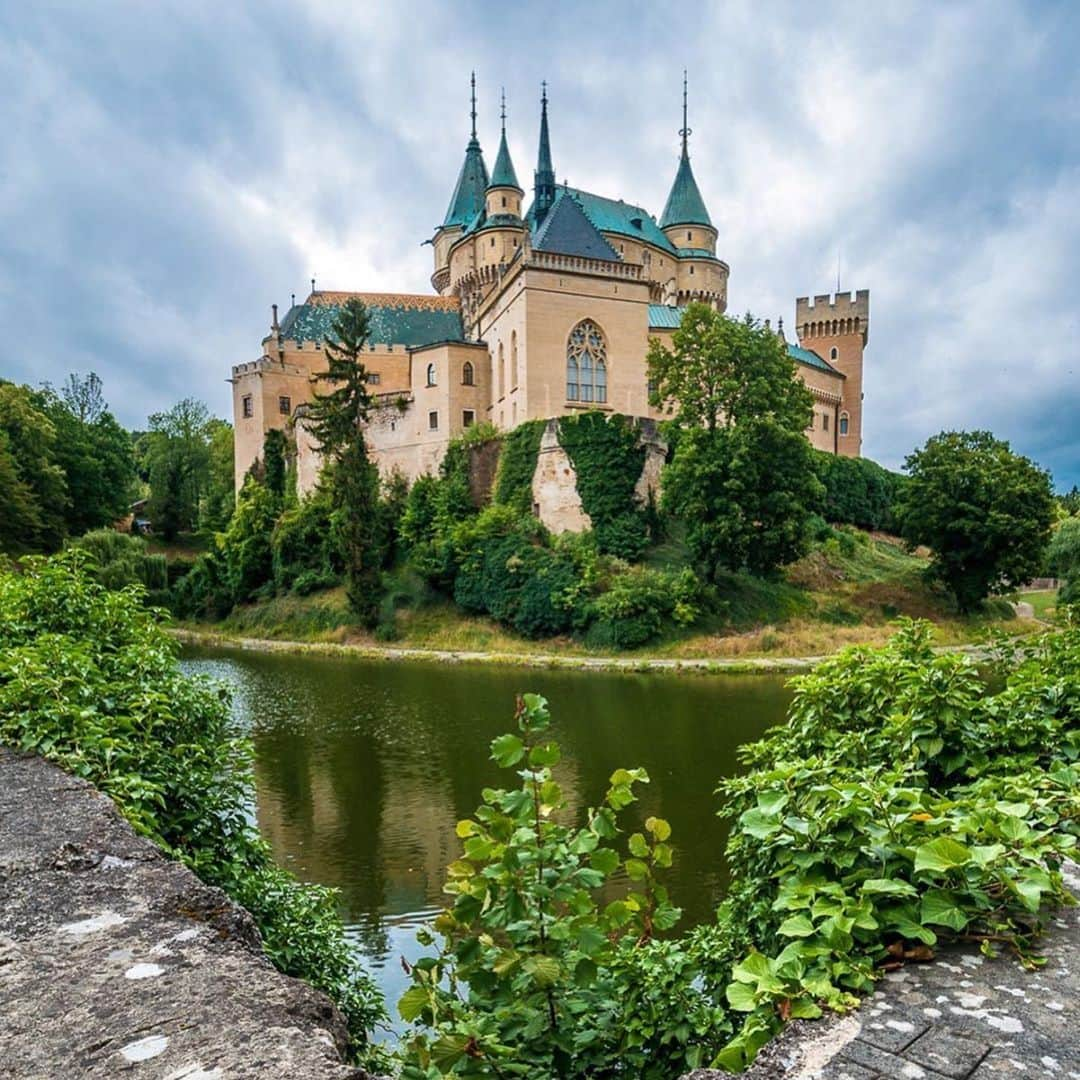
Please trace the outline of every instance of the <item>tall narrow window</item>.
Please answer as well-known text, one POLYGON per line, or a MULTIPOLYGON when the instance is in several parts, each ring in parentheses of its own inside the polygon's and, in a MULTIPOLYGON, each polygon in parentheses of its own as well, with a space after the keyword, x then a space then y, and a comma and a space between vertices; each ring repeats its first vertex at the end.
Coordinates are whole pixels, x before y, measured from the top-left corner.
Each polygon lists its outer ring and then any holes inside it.
POLYGON ((498 352, 498 398, 501 399, 505 396, 506 388, 506 369, 504 347, 500 341, 498 352))
POLYGON ((242 417, 249 418, 253 416, 253 400, 252 395, 245 395, 242 399, 242 417))
POLYGON ((462 381, 463 385, 472 386, 475 384, 474 379, 474 371, 473 364, 469 361, 465 361, 462 368, 462 381))
POLYGON ((517 388, 519 382, 518 353, 516 329, 511 335, 511 389, 517 388))
POLYGON ((835 362, 838 358, 838 348, 834 346, 830 351, 830 360, 835 362))
POLYGON ((279 410, 280 414, 287 416, 291 414, 291 398, 288 396, 279 396, 279 410))
POLYGON ((849 428, 849 416, 845 413, 840 415, 839 426, 839 434, 842 436, 847 436, 849 428))
POLYGON ((426 385, 429 387, 433 387, 437 385, 437 371, 435 363, 431 363, 427 366, 426 373, 426 385))
POLYGON ((601 329, 590 320, 584 320, 571 331, 567 347, 567 400, 602 404, 607 402, 606 342, 601 329))

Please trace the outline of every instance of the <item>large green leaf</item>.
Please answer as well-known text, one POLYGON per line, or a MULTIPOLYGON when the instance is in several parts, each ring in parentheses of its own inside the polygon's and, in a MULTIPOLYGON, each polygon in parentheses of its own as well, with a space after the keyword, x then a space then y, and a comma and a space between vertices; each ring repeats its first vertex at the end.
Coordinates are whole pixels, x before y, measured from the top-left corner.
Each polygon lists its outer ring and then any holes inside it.
POLYGON ((914 868, 916 872, 927 871, 942 873, 964 866, 972 860, 971 849, 948 837, 940 837, 918 847, 915 852, 914 868))
POLYGON ((510 767, 520 762, 524 755, 524 744, 518 736, 511 733, 507 733, 494 739, 491 745, 491 756, 500 767, 510 767))
POLYGON ((946 926, 958 932, 963 930, 969 922, 969 917, 958 903, 957 894, 949 890, 931 889, 924 894, 921 902, 920 917, 923 923, 946 926))

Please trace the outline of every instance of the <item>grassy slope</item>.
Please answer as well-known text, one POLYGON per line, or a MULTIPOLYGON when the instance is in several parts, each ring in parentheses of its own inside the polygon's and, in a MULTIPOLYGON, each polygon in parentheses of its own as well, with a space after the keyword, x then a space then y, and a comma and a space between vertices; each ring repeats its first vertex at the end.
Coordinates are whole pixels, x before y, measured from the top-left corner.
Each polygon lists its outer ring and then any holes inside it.
MULTIPOLYGON (((849 643, 881 643, 891 634, 890 621, 902 614, 933 620, 941 645, 971 641, 992 625, 1016 631, 1023 629, 1003 602, 993 602, 983 616, 960 618, 944 595, 929 588, 921 578, 927 561, 908 553, 893 540, 877 536, 845 553, 833 540, 788 569, 785 581, 766 581, 732 574, 720 583, 722 609, 687 631, 675 632, 627 656, 744 658, 823 655, 849 643)), ((488 618, 462 615, 450 602, 433 595, 408 574, 397 574, 392 581, 398 609, 398 645, 465 651, 591 655, 591 650, 568 637, 531 642, 517 637, 488 618)), ((342 587, 306 597, 287 596, 241 607, 214 629, 230 635, 290 640, 373 643, 372 636, 356 627, 349 616, 342 587)), ((685 553, 676 539, 652 551, 649 562, 656 567, 685 565, 685 553)))

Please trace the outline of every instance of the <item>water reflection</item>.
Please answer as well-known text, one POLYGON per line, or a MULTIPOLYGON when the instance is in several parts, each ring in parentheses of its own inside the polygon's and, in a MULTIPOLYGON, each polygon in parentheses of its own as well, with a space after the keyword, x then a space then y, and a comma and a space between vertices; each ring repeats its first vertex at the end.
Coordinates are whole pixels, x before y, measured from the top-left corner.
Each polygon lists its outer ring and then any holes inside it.
POLYGON ((652 777, 633 813, 638 822, 652 813, 671 821, 677 856, 670 881, 673 900, 685 909, 684 926, 709 919, 726 883, 721 856, 724 838, 713 792, 718 778, 736 771, 736 748, 782 718, 790 696, 780 678, 760 676, 711 678, 604 674, 371 662, 192 648, 186 653, 185 668, 219 677, 233 687, 236 715, 254 737, 258 821, 278 860, 304 879, 338 887, 350 933, 392 1001, 405 984, 397 957, 415 955, 414 929, 442 904, 443 868, 459 853, 455 822, 473 812, 484 786, 507 784, 509 775, 487 760, 489 740, 512 727, 514 694, 528 689, 548 697, 564 759, 557 772, 565 792, 578 812, 600 800, 614 767, 644 765, 652 777))

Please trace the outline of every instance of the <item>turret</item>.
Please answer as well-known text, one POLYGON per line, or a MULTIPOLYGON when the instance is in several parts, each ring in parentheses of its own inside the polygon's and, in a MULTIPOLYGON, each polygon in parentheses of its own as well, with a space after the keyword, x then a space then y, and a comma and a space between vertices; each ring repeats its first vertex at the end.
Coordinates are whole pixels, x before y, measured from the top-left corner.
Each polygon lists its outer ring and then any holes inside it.
POLYGON ((555 201, 556 193, 555 173, 553 169, 548 130, 546 81, 542 85, 542 111, 537 165, 534 176, 534 201, 531 213, 535 226, 539 226, 555 201))
POLYGON ((432 280, 433 285, 439 292, 444 292, 448 283, 448 254, 451 246, 469 224, 484 210, 486 190, 488 186, 488 175, 476 129, 476 92, 475 73, 471 75, 471 136, 467 145, 465 157, 444 221, 436 230, 433 238, 435 270, 432 280))
POLYGON ((683 126, 679 133, 681 140, 681 156, 675 179, 659 222, 660 227, 668 238, 676 247, 703 250, 715 256, 717 232, 714 228, 692 171, 688 150, 688 138, 691 133, 687 121, 687 78, 684 70, 683 103, 683 126))
POLYGON ((520 221, 524 191, 519 185, 508 147, 506 133, 506 115, 505 92, 503 92, 501 104, 501 138, 498 153, 486 192, 486 214, 489 219, 502 216, 512 216, 520 221))

